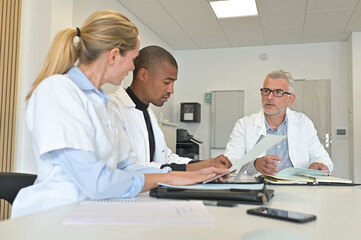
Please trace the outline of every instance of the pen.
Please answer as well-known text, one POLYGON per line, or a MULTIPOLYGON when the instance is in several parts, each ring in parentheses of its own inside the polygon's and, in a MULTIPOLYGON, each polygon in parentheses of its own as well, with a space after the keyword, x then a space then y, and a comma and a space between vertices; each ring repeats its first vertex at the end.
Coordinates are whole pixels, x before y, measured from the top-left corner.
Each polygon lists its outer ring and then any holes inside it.
POLYGON ((218 206, 229 207, 233 207, 237 205, 238 204, 234 202, 222 201, 203 201, 203 204, 207 206, 218 206))

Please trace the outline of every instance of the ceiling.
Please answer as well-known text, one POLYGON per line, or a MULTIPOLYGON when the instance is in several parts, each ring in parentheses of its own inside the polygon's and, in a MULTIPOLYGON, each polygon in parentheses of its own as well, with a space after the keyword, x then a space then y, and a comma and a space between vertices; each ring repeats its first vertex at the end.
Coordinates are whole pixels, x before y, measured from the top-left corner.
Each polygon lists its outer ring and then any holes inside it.
POLYGON ((217 19, 211 8, 208 0, 117 0, 163 40, 176 50, 242 47, 251 46, 327 42, 347 40, 352 31, 361 31, 361 0, 256 0, 259 16, 245 17, 222 19, 217 19))

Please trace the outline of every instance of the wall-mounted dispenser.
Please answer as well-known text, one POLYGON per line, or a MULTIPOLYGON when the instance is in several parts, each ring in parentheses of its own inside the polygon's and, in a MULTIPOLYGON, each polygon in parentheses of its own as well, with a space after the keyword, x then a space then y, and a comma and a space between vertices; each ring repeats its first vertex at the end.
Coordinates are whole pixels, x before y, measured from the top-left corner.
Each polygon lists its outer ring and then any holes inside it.
POLYGON ((201 118, 201 104, 196 102, 183 102, 185 103, 181 103, 180 120, 182 122, 200 122, 201 118))

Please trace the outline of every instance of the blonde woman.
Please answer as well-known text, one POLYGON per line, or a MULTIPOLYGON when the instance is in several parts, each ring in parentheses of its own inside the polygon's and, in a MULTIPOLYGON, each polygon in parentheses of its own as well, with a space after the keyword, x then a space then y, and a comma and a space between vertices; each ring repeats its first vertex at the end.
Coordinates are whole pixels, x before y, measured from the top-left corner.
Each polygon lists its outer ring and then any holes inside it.
POLYGON ((109 10, 103 10, 94 13, 86 20, 80 28, 72 28, 61 31, 55 38, 41 71, 34 82, 32 88, 27 97, 26 122, 31 134, 33 146, 38 172, 38 177, 34 185, 21 190, 15 200, 12 209, 12 218, 17 217, 88 198, 97 199, 133 197, 156 186, 159 182, 178 185, 191 184, 206 180, 227 171, 223 169, 208 168, 193 172, 171 172, 149 167, 138 167, 129 156, 129 144, 125 134, 121 131, 112 127, 106 109, 108 97, 101 87, 105 83, 120 85, 125 76, 134 69, 133 59, 138 55, 140 44, 137 27, 123 15, 115 11, 109 10), (77 43, 74 38, 78 39, 77 43))

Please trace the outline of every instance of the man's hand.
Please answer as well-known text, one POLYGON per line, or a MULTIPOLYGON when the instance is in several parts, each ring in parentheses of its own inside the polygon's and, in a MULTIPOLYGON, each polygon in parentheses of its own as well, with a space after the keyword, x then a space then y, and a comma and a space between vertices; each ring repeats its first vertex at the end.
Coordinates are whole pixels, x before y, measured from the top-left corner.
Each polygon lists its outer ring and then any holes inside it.
POLYGON ((186 171, 194 171, 202 169, 211 167, 223 169, 229 169, 232 165, 232 164, 228 158, 223 155, 219 155, 219 156, 215 158, 211 158, 206 160, 203 160, 197 163, 187 164, 186 167, 186 171))
POLYGON ((317 162, 312 163, 309 167, 309 169, 318 170, 329 170, 329 168, 324 164, 317 162))
POLYGON ((282 160, 282 159, 274 155, 269 155, 256 159, 254 163, 255 167, 260 173, 270 175, 274 175, 280 170, 276 167, 278 166, 278 162, 282 160))
POLYGON ((195 171, 187 172, 172 171, 168 173, 171 177, 171 182, 168 184, 177 185, 186 185, 198 183, 205 181, 218 175, 223 174, 228 172, 228 169, 222 169, 213 167, 209 167, 207 168, 203 168, 199 170, 195 171))
MULTIPOLYGON (((218 157, 214 158, 215 159, 211 161, 213 161, 212 166, 218 168, 224 168, 229 169, 232 165, 231 161, 225 156, 223 155, 219 155, 218 157)), ((206 160, 207 161, 211 160, 213 158, 206 160)))

